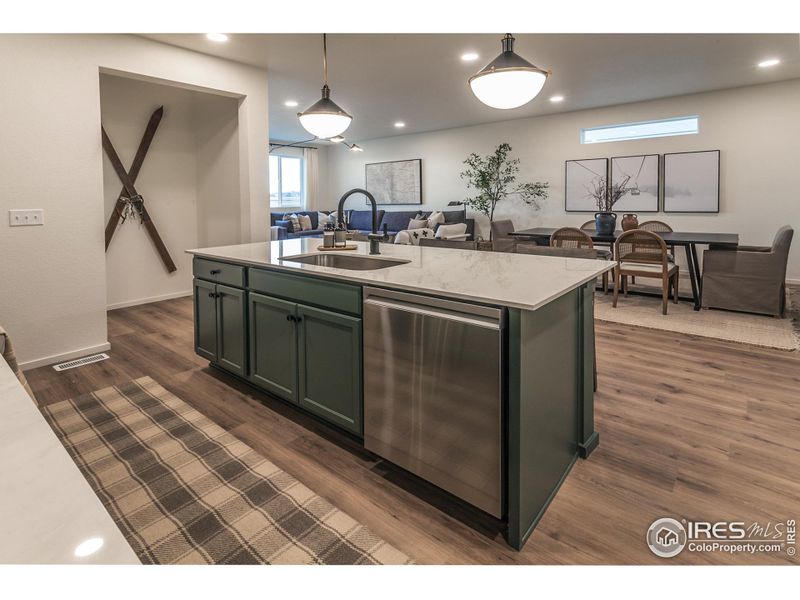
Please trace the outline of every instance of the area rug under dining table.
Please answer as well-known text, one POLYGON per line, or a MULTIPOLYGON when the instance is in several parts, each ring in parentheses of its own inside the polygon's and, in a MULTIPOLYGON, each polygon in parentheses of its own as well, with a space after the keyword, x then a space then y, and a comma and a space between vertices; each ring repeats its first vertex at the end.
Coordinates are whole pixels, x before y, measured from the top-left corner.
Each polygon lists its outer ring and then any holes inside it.
MULTIPOLYGON (((613 294, 597 292, 595 298, 595 320, 674 332, 788 351, 800 350, 800 298, 795 289, 791 287, 787 292, 787 306, 785 319, 768 316, 742 313, 714 309, 695 311, 690 303, 683 301, 677 304, 669 303, 667 316, 661 313, 661 299, 650 296, 639 295, 619 296, 617 309, 612 306, 613 294)), ((637 289, 644 289, 648 286, 639 285, 637 289)))
POLYGON ((147 376, 120 386, 110 387, 73 399, 42 407, 43 414, 142 562, 153 564, 408 564, 411 559, 292 477, 147 376))

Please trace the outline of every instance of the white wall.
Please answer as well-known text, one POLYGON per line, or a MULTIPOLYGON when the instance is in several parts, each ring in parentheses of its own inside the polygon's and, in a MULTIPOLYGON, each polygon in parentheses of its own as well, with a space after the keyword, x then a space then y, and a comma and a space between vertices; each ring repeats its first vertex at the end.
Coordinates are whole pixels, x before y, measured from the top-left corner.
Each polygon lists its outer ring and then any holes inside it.
MULTIPOLYGON (((329 150, 327 192, 321 207, 333 209, 340 194, 352 187, 364 185, 364 163, 417 158, 423 158, 423 208, 443 208, 450 200, 461 200, 469 194, 459 174, 464 168, 462 162, 470 152, 488 154, 501 142, 511 143, 514 156, 521 159, 519 181, 534 180, 550 181, 550 198, 539 213, 516 200, 500 205, 494 218, 512 218, 517 229, 535 226, 581 225, 592 215, 564 212, 564 160, 714 149, 721 149, 721 212, 717 215, 646 213, 641 218, 665 219, 675 230, 694 231, 739 232, 743 244, 769 245, 777 229, 784 224, 800 225, 800 205, 796 182, 800 161, 800 79, 784 82, 526 119, 358 142, 366 151, 357 154, 338 147, 329 150), (689 136, 588 145, 579 144, 580 128, 695 114, 700 116, 700 134, 689 136)), ((787 277, 800 281, 800 239, 794 240, 787 277)), ((484 217, 479 225, 485 236, 489 230, 484 217)))
POLYGON ((267 77, 265 71, 132 36, 108 35, 0 35, 0 132, 0 258, 0 320, 13 336, 21 362, 28 367, 107 348, 103 186, 99 70, 128 73, 205 90, 215 90, 239 98, 239 228, 242 241, 267 239, 268 168, 265 150, 268 143, 267 77), (7 211, 12 208, 44 208, 46 225, 39 227, 8 228, 7 211))

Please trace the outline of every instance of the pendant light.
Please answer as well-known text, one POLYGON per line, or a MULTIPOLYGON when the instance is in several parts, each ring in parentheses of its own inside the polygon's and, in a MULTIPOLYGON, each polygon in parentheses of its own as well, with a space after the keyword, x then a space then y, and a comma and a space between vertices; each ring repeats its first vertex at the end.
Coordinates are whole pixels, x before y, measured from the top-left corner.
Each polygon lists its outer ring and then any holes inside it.
POLYGON ((511 109, 519 107, 529 102, 539 94, 550 72, 537 67, 513 52, 513 46, 515 39, 511 34, 506 34, 501 41, 503 52, 480 71, 469 79, 469 84, 476 97, 485 104, 491 107, 501 109, 511 109))
POLYGON ((323 34, 323 58, 324 84, 322 90, 322 98, 305 111, 297 114, 300 122, 304 129, 318 138, 326 139, 342 134, 349 126, 353 117, 346 112, 330 99, 330 91, 327 80, 327 55, 326 34, 323 34))

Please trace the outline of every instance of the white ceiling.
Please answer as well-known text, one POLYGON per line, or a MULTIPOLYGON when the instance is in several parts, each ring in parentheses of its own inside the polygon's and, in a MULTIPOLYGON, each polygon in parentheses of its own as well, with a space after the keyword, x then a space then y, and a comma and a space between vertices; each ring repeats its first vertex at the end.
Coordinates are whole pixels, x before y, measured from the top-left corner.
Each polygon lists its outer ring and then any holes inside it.
MULTIPOLYGON (((793 34, 518 34, 515 50, 526 59, 553 72, 541 94, 526 106, 511 110, 497 110, 483 105, 473 96, 467 84, 468 77, 499 54, 501 34, 333 34, 328 36, 329 83, 334 101, 355 117, 345 136, 354 141, 576 110, 796 78, 800 77, 800 36, 793 34), (782 59, 780 65, 765 69, 755 66, 759 61, 773 57, 782 59), (470 64, 459 58, 466 51, 476 51, 481 58, 470 64), (566 97, 559 105, 550 102, 548 97, 558 94, 566 97), (392 126, 398 119, 407 123, 403 130, 392 126)), ((204 34, 156 34, 147 38, 265 68, 269 71, 270 138, 295 142, 310 137, 300 126, 295 114, 319 99, 322 82, 322 34, 231 34, 228 42, 218 43, 207 40, 204 34), (286 108, 283 101, 298 100, 298 108, 286 108)))

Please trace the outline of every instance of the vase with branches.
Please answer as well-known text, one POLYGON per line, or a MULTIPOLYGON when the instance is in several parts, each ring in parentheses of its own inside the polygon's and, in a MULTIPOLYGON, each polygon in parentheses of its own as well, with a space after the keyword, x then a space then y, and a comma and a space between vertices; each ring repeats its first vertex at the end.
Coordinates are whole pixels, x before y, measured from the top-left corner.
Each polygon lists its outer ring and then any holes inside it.
POLYGON ((612 235, 616 227, 616 221, 617 215, 612 211, 615 204, 629 191, 627 187, 630 176, 626 176, 619 181, 609 186, 606 177, 600 177, 594 178, 591 182, 586 185, 587 195, 593 199, 599 212, 595 216, 595 226, 598 233, 612 235))
POLYGON ((493 153, 483 157, 473 152, 463 162, 467 167, 460 175, 462 179, 467 179, 468 187, 475 189, 477 194, 464 200, 464 204, 489 217, 491 238, 491 225, 498 203, 510 196, 517 196, 526 204, 536 209, 540 208, 539 202, 548 198, 549 182, 533 182, 517 183, 520 159, 516 158, 509 158, 512 148, 508 143, 501 143, 493 153))

